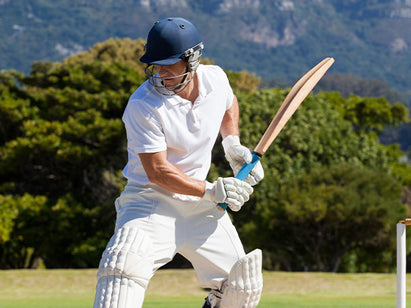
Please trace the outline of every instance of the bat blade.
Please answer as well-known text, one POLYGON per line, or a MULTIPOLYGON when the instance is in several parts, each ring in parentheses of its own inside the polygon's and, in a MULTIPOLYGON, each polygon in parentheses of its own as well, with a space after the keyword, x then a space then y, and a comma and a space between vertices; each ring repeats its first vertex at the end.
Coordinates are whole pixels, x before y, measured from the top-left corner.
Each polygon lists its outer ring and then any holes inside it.
MULTIPOLYGON (((290 90, 270 124, 255 148, 252 157, 252 162, 248 164, 244 164, 236 176, 239 180, 245 180, 248 175, 264 154, 297 109, 334 62, 334 58, 328 57, 319 63, 303 76, 297 82, 290 90)), ((217 205, 225 211, 228 205, 225 203, 221 203, 217 205)))
POLYGON ((255 148, 254 151, 259 153, 262 157, 282 129, 303 101, 334 62, 334 58, 326 58, 307 73, 295 84, 286 97, 264 134, 255 148))

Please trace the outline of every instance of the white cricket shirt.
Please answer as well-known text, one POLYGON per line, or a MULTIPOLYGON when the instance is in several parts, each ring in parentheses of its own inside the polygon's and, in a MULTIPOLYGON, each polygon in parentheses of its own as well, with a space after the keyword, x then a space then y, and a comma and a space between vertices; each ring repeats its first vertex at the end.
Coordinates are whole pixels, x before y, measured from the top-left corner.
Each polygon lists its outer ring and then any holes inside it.
POLYGON ((165 96, 157 92, 148 80, 140 86, 131 96, 126 107, 123 118, 127 134, 128 162, 122 173, 129 181, 144 185, 150 183, 137 154, 141 153, 153 153, 167 150, 167 159, 190 177, 200 180, 205 180, 211 164, 211 152, 219 132, 222 120, 226 110, 231 107, 233 100, 233 93, 226 75, 222 69, 214 65, 200 65, 197 70, 199 85, 199 96, 193 104, 177 95, 165 96))

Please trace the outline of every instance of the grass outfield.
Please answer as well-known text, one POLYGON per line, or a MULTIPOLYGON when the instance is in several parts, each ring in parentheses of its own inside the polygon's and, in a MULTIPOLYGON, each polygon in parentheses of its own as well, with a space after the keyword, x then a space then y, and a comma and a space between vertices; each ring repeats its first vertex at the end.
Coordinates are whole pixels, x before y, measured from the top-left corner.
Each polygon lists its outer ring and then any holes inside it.
MULTIPOLYGON (((264 289, 259 308, 271 308, 278 307, 282 308, 305 307, 316 308, 333 307, 360 307, 387 308, 396 306, 396 276, 392 274, 346 274, 312 273, 264 272, 264 289)), ((0 308, 91 308, 93 303, 96 269, 87 270, 22 270, 0 271, 0 308)), ((201 308, 207 291, 199 288, 194 270, 159 270, 150 283, 146 297, 144 308, 201 308)), ((411 276, 406 283, 411 286, 411 276)), ((407 307, 411 307, 410 296, 407 307)))

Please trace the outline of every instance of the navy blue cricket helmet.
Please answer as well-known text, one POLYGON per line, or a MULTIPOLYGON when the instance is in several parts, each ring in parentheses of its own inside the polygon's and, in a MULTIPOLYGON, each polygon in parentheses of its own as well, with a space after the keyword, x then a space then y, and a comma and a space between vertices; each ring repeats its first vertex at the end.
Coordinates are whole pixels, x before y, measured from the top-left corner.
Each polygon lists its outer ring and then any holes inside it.
POLYGON ((156 22, 149 32, 145 49, 145 54, 140 59, 141 62, 155 65, 171 65, 183 59, 187 58, 195 51, 203 48, 203 46, 199 32, 192 23, 183 18, 177 17, 169 17, 156 22))

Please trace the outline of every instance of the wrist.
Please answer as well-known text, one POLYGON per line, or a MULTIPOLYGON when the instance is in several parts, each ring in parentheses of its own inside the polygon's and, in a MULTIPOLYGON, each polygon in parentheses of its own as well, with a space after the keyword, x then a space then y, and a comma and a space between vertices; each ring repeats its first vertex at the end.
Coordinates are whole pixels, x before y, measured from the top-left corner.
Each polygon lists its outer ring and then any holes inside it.
POLYGON ((205 190, 204 194, 202 198, 206 200, 213 201, 215 200, 215 193, 216 187, 215 183, 211 183, 207 181, 205 181, 205 190))
POLYGON ((223 139, 222 143, 224 150, 224 151, 226 154, 228 150, 234 146, 238 146, 241 145, 239 136, 237 135, 228 135, 223 139))

